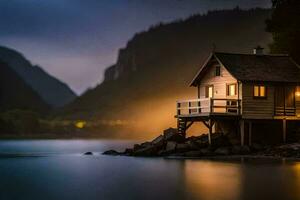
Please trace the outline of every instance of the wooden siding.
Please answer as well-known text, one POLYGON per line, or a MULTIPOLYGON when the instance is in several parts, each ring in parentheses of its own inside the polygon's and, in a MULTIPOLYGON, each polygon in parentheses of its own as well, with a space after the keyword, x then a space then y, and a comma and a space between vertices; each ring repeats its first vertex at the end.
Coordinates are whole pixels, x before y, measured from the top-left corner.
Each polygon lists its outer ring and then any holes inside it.
POLYGON ((205 75, 202 79, 200 85, 200 98, 205 98, 205 87, 208 85, 213 85, 214 87, 214 98, 228 98, 232 99, 233 98, 237 98, 237 95, 233 96, 227 96, 226 91, 227 91, 226 87, 228 87, 225 85, 232 83, 237 83, 237 80, 233 77, 230 74, 225 68, 226 67, 221 66, 220 71, 220 76, 215 76, 215 73, 216 65, 212 65, 205 75))
POLYGON ((274 86, 267 84, 266 85, 267 98, 253 98, 253 90, 254 84, 252 83, 243 83, 242 86, 242 117, 246 119, 273 119, 274 113, 274 90, 275 92, 274 86))
MULTIPOLYGON (((238 92, 236 91, 237 94, 233 96, 227 96, 227 85, 229 84, 233 84, 233 83, 237 84, 237 80, 227 71, 225 67, 221 65, 220 68, 220 76, 215 76, 216 65, 217 66, 219 65, 215 63, 216 64, 211 64, 211 66, 202 79, 200 83, 200 98, 206 98, 205 94, 206 92, 206 86, 211 85, 213 85, 213 98, 217 98, 224 99, 226 98, 231 99, 237 99, 238 97, 238 92)), ((226 105, 226 101, 219 101, 215 102, 216 106, 224 106, 226 105)), ((215 108, 214 111, 217 112, 225 112, 225 108, 215 108)))

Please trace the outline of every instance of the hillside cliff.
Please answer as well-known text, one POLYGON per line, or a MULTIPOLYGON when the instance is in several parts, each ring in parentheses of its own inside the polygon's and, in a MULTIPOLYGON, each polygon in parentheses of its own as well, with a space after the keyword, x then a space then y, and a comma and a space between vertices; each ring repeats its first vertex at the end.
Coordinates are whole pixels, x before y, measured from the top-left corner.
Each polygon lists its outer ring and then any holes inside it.
POLYGON ((0 59, 6 63, 31 87, 42 97, 42 99, 50 105, 56 107, 62 106, 72 101, 76 96, 72 90, 64 83, 60 81, 54 77, 45 72, 42 68, 38 66, 34 66, 20 53, 14 50, 4 47, 0 47, 0 59))
POLYGON ((0 60, 0 67, 1 71, 0 76, 0 112, 17 109, 25 110, 29 110, 39 112, 45 112, 50 108, 33 89, 26 83, 23 80, 13 69, 6 64, 0 60))
POLYGON ((157 131, 164 127, 174 125, 175 103, 176 99, 196 98, 196 89, 187 87, 192 78, 212 49, 212 45, 216 45, 216 50, 221 51, 249 53, 253 50, 251 49, 259 44, 266 48, 271 41, 271 35, 265 32, 265 21, 271 14, 271 10, 259 9, 246 10, 234 9, 233 10, 211 11, 204 15, 195 15, 185 20, 179 20, 172 23, 164 24, 160 24, 152 27, 148 30, 137 34, 127 43, 126 47, 120 50, 116 64, 108 68, 105 72, 105 78, 103 82, 96 87, 86 92, 72 103, 65 107, 60 114, 65 118, 82 118, 96 120, 116 120, 133 121, 134 126, 140 126, 135 130, 141 130, 147 127, 150 132, 157 131))

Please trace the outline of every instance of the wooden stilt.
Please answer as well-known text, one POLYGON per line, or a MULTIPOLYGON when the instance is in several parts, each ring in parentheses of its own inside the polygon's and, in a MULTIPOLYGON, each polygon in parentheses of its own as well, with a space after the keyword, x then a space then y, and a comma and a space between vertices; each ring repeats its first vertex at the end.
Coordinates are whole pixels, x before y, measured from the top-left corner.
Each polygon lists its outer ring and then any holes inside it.
POLYGON ((250 147, 252 144, 252 123, 250 120, 248 124, 249 125, 248 129, 249 127, 248 131, 249 133, 248 132, 249 136, 249 143, 248 143, 250 147))
POLYGON ((244 120, 240 120, 240 128, 241 142, 241 146, 244 146, 244 141, 245 139, 244 135, 245 137, 244 128, 244 120))
POLYGON ((283 119, 283 143, 286 143, 286 119, 283 119))
POLYGON ((209 123, 209 127, 208 140, 210 146, 211 144, 211 139, 212 129, 212 124, 213 126, 212 121, 210 118, 209 123))

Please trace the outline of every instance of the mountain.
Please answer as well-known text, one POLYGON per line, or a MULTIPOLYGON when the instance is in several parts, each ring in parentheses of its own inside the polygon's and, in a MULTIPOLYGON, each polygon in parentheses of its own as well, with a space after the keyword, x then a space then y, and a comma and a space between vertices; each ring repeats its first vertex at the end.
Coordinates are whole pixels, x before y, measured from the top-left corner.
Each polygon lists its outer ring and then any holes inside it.
POLYGON ((111 120, 121 124, 132 125, 132 130, 145 133, 145 129, 152 133, 166 127, 175 125, 175 103, 177 99, 196 98, 196 88, 189 88, 189 83, 214 46, 215 45, 217 51, 222 51, 246 53, 252 52, 253 47, 260 45, 266 48, 272 40, 271 35, 265 32, 265 21, 271 14, 271 10, 262 9, 241 10, 237 8, 232 10, 211 11, 204 15, 194 15, 187 19, 165 24, 161 23, 135 35, 119 53, 116 63, 105 70, 105 78, 103 82, 94 88, 89 90, 70 104, 63 108, 60 116, 64 118, 87 119, 98 121, 104 125, 114 123, 106 123, 111 120))
POLYGON ((70 102, 76 98, 76 96, 72 90, 64 83, 60 81, 54 77, 46 73, 43 69, 38 66, 34 66, 20 53, 14 50, 4 47, 0 47, 0 59, 9 65, 16 72, 17 72, 20 77, 40 95, 45 102, 54 107, 59 107, 64 105, 70 102))
POLYGON ((50 108, 33 89, 10 67, 4 62, 0 61, 0 67, 1 71, 0 76, 0 112, 14 109, 29 110, 39 112, 45 112, 50 108))

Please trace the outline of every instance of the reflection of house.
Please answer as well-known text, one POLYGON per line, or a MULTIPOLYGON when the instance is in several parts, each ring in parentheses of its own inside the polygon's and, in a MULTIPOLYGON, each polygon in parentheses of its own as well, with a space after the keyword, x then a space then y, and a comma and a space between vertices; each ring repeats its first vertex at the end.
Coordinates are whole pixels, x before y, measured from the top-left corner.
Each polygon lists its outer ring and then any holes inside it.
POLYGON ((253 123, 261 121, 276 121, 277 124, 280 119, 283 135, 283 140, 286 141, 286 131, 287 121, 292 120, 300 120, 300 91, 298 85, 300 82, 300 67, 287 55, 265 55, 262 48, 257 47, 252 54, 241 54, 213 52, 200 69, 191 83, 191 86, 196 87, 198 95, 197 99, 182 101, 177 101, 177 111, 178 127, 179 133, 184 134, 193 122, 200 121, 204 123, 209 129, 211 134, 214 124, 221 128, 226 126, 226 121, 230 121, 239 122, 239 129, 242 146, 245 142, 245 137, 251 145, 252 127, 253 123), (249 134, 245 135, 245 131, 249 134))

